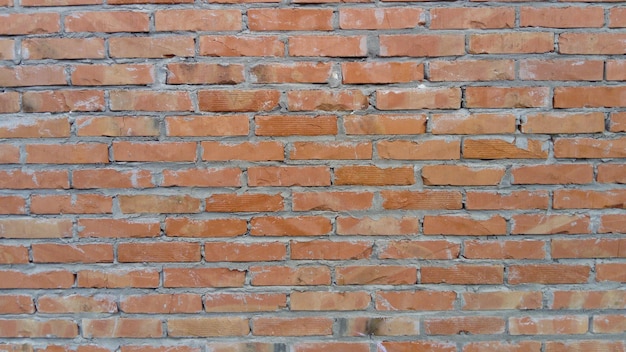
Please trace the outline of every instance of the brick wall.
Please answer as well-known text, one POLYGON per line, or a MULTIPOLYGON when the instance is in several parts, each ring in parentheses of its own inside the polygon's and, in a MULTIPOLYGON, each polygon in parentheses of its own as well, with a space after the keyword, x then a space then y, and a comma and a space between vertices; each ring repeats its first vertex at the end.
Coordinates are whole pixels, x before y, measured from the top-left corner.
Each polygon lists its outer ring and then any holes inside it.
POLYGON ((619 1, 444 1, 426 2, 291 0, 106 0, 0 0, 0 351, 167 352, 398 352, 402 351, 489 352, 625 351, 626 311, 626 109, 626 7, 619 1))

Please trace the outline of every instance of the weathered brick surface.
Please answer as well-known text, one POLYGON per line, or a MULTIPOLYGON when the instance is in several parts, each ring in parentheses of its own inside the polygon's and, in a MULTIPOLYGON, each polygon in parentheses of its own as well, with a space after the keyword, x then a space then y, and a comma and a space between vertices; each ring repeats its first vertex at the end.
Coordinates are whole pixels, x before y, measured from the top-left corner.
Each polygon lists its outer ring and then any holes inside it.
POLYGON ((626 59, 626 8, 623 1, 595 0, 0 0, 0 351, 45 352, 420 352, 513 352, 626 351, 626 59))

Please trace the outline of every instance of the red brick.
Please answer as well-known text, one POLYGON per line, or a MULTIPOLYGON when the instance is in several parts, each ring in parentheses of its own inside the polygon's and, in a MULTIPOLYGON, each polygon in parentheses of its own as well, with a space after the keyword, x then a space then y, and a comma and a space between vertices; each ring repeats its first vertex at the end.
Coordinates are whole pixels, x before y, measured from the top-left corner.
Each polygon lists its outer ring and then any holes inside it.
POLYGON ((15 55, 14 54, 14 48, 15 44, 13 40, 9 39, 0 39, 0 60, 10 60, 14 59, 15 55))
POLYGON ((162 91, 158 92, 133 90, 116 90, 110 92, 110 104, 111 110, 116 111, 130 110, 137 111, 192 111, 193 109, 191 100, 188 92, 178 91, 162 91))
POLYGON ((35 34, 54 33, 60 31, 60 13, 40 13, 21 14, 17 13, 6 13, 0 15, 0 20, 3 24, 2 29, 0 29, 0 35, 20 35, 35 34))
POLYGON ((513 28, 515 25, 515 9, 510 7, 502 7, 484 8, 434 8, 430 11, 431 17, 430 29, 484 29, 513 28))
POLYGON ((626 60, 606 60, 606 76, 607 80, 623 81, 626 80, 626 75, 625 71, 626 67, 626 60))
POLYGON ((28 247, 15 245, 0 245, 0 264, 28 264, 29 260, 28 247))
POLYGON ((367 160, 372 159, 372 146, 371 142, 352 143, 353 142, 328 142, 294 142, 290 149, 289 158, 293 160, 335 160, 339 159, 344 160, 367 160))
POLYGON ((306 242, 291 242, 291 259, 298 260, 316 259, 319 260, 345 260, 366 259, 370 257, 372 253, 372 243, 363 241, 357 242, 339 242, 323 240, 315 240, 306 242))
POLYGON ((418 8, 404 7, 396 7, 394 8, 340 8, 339 13, 339 24, 341 29, 379 29, 383 30, 390 29, 408 29, 417 27, 425 24, 425 15, 424 10, 418 8))
POLYGON ((550 89, 546 87, 467 87, 465 91, 466 99, 466 106, 472 108, 521 108, 548 107, 550 103, 549 101, 550 89))
POLYGON ((588 316, 555 316, 553 317, 513 317, 509 318, 509 333, 512 335, 545 335, 564 334, 568 335, 585 334, 588 330, 588 316))
POLYGON ((250 82, 262 84, 267 83, 326 83, 330 77, 332 66, 330 63, 322 62, 295 62, 286 64, 276 63, 259 64, 250 68, 250 82))
POLYGON ((187 169, 163 170, 163 180, 161 186, 169 187, 172 186, 195 187, 237 187, 241 186, 241 177, 242 173, 239 168, 203 168, 201 169, 187 169))
POLYGON ((154 195, 125 195, 123 196, 118 196, 119 205, 122 213, 200 213, 201 203, 199 199, 184 195, 177 196, 177 195, 168 196, 154 195))
POLYGON ((159 286, 159 272, 153 269, 129 269, 113 270, 109 269, 104 271, 90 270, 78 270, 77 281, 77 287, 94 288, 155 288, 159 286))
POLYGON ((446 56, 465 55, 465 40, 464 35, 458 34, 443 34, 439 35, 423 34, 400 35, 379 35, 380 56, 385 57, 395 57, 399 56, 418 57, 431 57, 446 56))
POLYGON ((460 249, 460 244, 442 240, 423 241, 401 240, 399 241, 390 241, 380 248, 379 258, 384 259, 453 259, 459 257, 460 249))
POLYGON ((73 294, 60 296, 52 295, 40 296, 37 300, 37 311, 41 313, 115 313, 119 310, 117 308, 116 297, 109 295, 95 294, 97 295, 88 296, 73 294))
POLYGON ((201 143, 203 152, 202 159, 210 161, 219 161, 240 160, 257 161, 280 160, 284 160, 284 147, 281 142, 268 141, 233 143, 215 142, 210 141, 201 143))
POLYGON ((33 297, 26 295, 0 295, 0 314, 31 314, 35 312, 35 306, 33 302, 33 297))
POLYGON ((428 318, 424 320, 425 333, 428 335, 448 335, 467 334, 471 335, 484 334, 502 334, 505 330, 505 322, 503 318, 486 316, 476 316, 472 317, 461 317, 439 318, 428 318))
POLYGON ((105 107, 104 92, 96 90, 59 90, 51 91, 32 91, 24 92, 22 98, 23 112, 74 112, 83 111, 87 112, 94 111, 104 111, 105 107))
POLYGON ((284 201, 282 196, 278 194, 271 195, 269 194, 264 194, 245 193, 241 194, 216 194, 209 196, 206 200, 206 212, 253 212, 280 211, 284 209, 284 201))
POLYGON ((411 316, 392 316, 388 317, 367 317, 345 318, 339 321, 342 327, 340 332, 341 336, 359 337, 364 335, 385 336, 414 336, 419 334, 419 319, 411 316))
POLYGON ((250 220, 250 235, 255 236, 315 236, 326 235, 331 231, 332 227, 330 219, 317 216, 282 217, 281 217, 271 216, 273 217, 255 217, 250 220))
POLYGON ((564 54, 591 54, 614 55, 626 54, 626 45, 623 44, 626 38, 626 34, 622 33, 563 33, 558 36, 559 53, 564 54))
POLYGON ((407 160, 452 160, 460 158, 460 142, 454 140, 433 139, 429 140, 414 141, 402 140, 395 140, 381 141, 377 143, 377 149, 380 158, 384 159, 407 160))
POLYGON ((516 241, 506 240, 498 240, 496 241, 465 241, 464 246, 464 252, 463 256, 468 259, 546 259, 545 242, 532 240, 516 241))
POLYGON ((202 311, 202 302, 201 295, 195 294, 179 293, 181 294, 149 294, 124 296, 120 301, 120 311, 127 313, 175 314, 178 313, 197 313, 202 311))
POLYGON ((297 318, 269 317, 257 317, 252 319, 252 331, 254 335, 259 336, 317 336, 332 335, 332 328, 334 320, 330 318, 318 317, 301 317, 297 318))
MULTIPOLYGON (((271 115, 255 116, 255 135, 260 136, 285 136, 302 135, 306 136, 325 135, 334 135, 338 133, 337 120, 336 116, 329 115, 307 116, 271 115)), ((295 99, 303 98, 302 105, 297 105, 303 107, 307 102, 307 95, 300 95, 294 94, 289 96, 295 99)), ((312 106, 310 110, 316 110, 312 106)))
POLYGON ((244 81, 244 66, 239 64, 231 64, 195 63, 175 63, 167 65, 168 74, 167 75, 167 84, 237 84, 244 81))
POLYGON ((371 209, 374 195, 375 194, 368 192, 292 192, 292 207, 294 211, 343 211, 366 210, 371 209))
MULTIPOLYGON (((417 283, 417 268, 413 267, 381 265, 375 266, 358 266, 336 267, 336 277, 337 285, 412 285, 417 283)), ((342 310, 340 307, 332 310, 342 310)), ((292 302, 294 297, 292 293, 292 302)), ((367 301, 369 304, 369 295, 367 301)))
POLYGON ((113 246, 110 244, 64 244, 42 243, 32 244, 32 257, 34 263, 113 263, 113 246))
POLYGON ((285 309, 287 305, 287 295, 282 293, 263 294, 249 293, 209 293, 204 296, 204 309, 208 312, 253 312, 276 311, 285 309))
POLYGON ((276 90, 204 90, 198 92, 198 99, 199 109, 203 111, 218 112, 247 112, 270 111, 277 107, 280 97, 280 92, 276 90))
POLYGON ((154 13, 155 29, 159 31, 238 31, 242 29, 242 20, 241 11, 237 9, 213 9, 209 10, 199 9, 177 9, 175 10, 159 10, 154 13))
POLYGON ((131 170, 124 169, 120 170, 116 169, 98 168, 100 169, 86 169, 74 170, 72 173, 72 187, 78 189, 116 188, 149 188, 154 186, 152 179, 152 174, 147 170, 139 170, 135 169, 131 170))
POLYGON ((447 235, 470 236, 481 236, 502 235, 506 234, 507 230, 506 220, 502 217, 498 215, 487 217, 474 217, 455 215, 428 215, 424 217, 424 235, 447 235))
POLYGON ((587 340, 586 340, 584 341, 569 341, 565 342, 561 341, 549 341, 545 343, 545 352, 580 352, 596 350, 615 351, 622 351, 626 349, 626 345, 622 342, 618 341, 587 340))
POLYGON ((0 238, 34 239, 47 238, 63 238, 72 236, 72 221, 69 219, 54 219, 32 218, 5 218, 0 220, 0 238))
POLYGON ((282 187, 299 186, 330 186, 330 181, 331 177, 329 168, 324 166, 302 166, 266 167, 257 166, 248 168, 248 186, 278 186, 282 187))
POLYGON ((500 184, 505 172, 503 168, 496 167, 484 168, 480 168, 475 166, 455 165, 426 165, 422 167, 421 174, 424 185, 432 186, 446 185, 457 186, 465 185, 470 186, 494 186, 500 184))
POLYGON ((163 271, 163 287, 173 288, 190 287, 198 287, 202 288, 211 287, 243 287, 246 273, 242 270, 223 268, 165 268, 163 271))
MULTIPOLYGON (((222 343, 212 342, 207 344, 208 350, 212 352, 247 352, 251 349, 255 352, 273 352, 277 349, 285 348, 285 344, 281 343, 257 342, 226 342, 222 343)), ((274 2, 277 0, 211 0, 211 2, 220 2, 224 3, 233 2, 239 2, 243 3, 250 2, 274 2)))
POLYGON ((514 285, 530 283, 539 284, 584 284, 589 280, 590 268, 585 265, 546 264, 536 264, 530 265, 510 265, 508 273, 508 283, 514 285))
POLYGON ((65 17, 65 30, 69 32, 103 32, 107 33, 118 32, 149 32, 149 13, 130 11, 95 11, 93 12, 75 12, 65 17))
POLYGON ((597 263, 596 266, 596 281, 600 282, 607 281, 612 281, 617 282, 626 283, 626 266, 622 263, 597 263))
POLYGON ((78 86, 120 85, 147 85, 154 82, 154 70, 152 65, 136 64, 92 65, 75 65, 72 72, 71 79, 72 84, 78 86))
POLYGON ((15 164, 20 162, 20 151, 19 147, 12 145, 5 144, 0 146, 0 164, 15 164))
POLYGON ((31 214, 90 214, 111 213, 113 205, 112 197, 108 196, 104 196, 97 194, 78 194, 74 195, 33 195, 31 198, 31 214))
POLYGON ((251 266, 249 270, 251 278, 251 284, 257 286, 289 286, 330 285, 331 281, 331 275, 329 267, 319 266, 299 266, 294 268, 277 266, 251 266))
POLYGON ((5 113, 15 113, 20 111, 20 94, 16 92, 4 92, 0 94, 0 113, 4 114, 5 113))
POLYGON ((449 267, 440 267, 424 266, 420 268, 421 283, 426 284, 432 284, 445 283, 455 285, 473 285, 496 284, 502 284, 504 280, 504 267, 501 265, 459 265, 449 267))
POLYGON ((0 273, 0 288, 5 289, 52 289, 71 288, 74 284, 75 276, 72 272, 64 270, 56 270, 42 271, 35 273, 28 274, 15 270, 2 270, 0 273))
POLYGON ((606 291, 557 291, 553 292, 553 302, 550 308, 555 309, 626 309, 626 291, 620 290, 608 290, 606 291))
POLYGON ((248 21, 248 28, 252 31, 314 31, 318 30, 325 31, 333 29, 332 19, 333 13, 333 9, 322 9, 290 8, 286 9, 266 8, 254 8, 247 11, 248 21))
POLYGON ((603 61, 597 60, 566 60, 562 59, 556 60, 536 60, 528 59, 520 62, 519 73, 520 78, 524 80, 541 81, 548 81, 552 80, 559 81, 602 81, 604 70, 604 65, 603 61))
POLYGON ((474 34, 469 34, 469 54, 521 54, 546 53, 554 51, 554 34, 550 32, 516 32, 504 33, 474 34))
POLYGON ((167 136, 183 137, 202 136, 247 136, 249 132, 249 121, 247 116, 243 115, 204 116, 169 116, 165 117, 166 131, 167 136))
POLYGON ((203 337, 226 336, 243 336, 248 335, 250 331, 248 319, 237 317, 212 317, 208 318, 168 319, 167 326, 167 335, 170 337, 203 337))
POLYGON ((376 107, 380 110, 437 109, 458 109, 461 105, 461 90, 458 88, 419 88, 415 89, 408 89, 376 90, 376 107))
POLYGON ((14 338, 18 337, 35 338, 41 338, 52 337, 70 339, 78 336, 78 327, 75 321, 63 319, 38 320, 30 319, 2 319, 0 322, 0 337, 5 337, 14 338))
POLYGON ((542 343, 539 341, 527 341, 511 342, 489 341, 483 342, 475 342, 469 343, 464 345, 463 352, 541 352, 542 343))
POLYGON ((78 117, 75 121, 77 136, 158 136, 160 133, 159 128, 160 122, 152 117, 142 116, 114 116, 94 117, 89 116, 85 117, 78 117))
POLYGON ((201 249, 199 243, 183 242, 156 242, 148 243, 143 242, 139 243, 122 243, 118 244, 117 253, 118 261, 122 263, 155 262, 199 262, 201 258, 201 249))
POLYGON ((84 238, 92 237, 95 238, 132 238, 155 237, 160 234, 160 226, 157 220, 151 220, 130 221, 122 219, 84 219, 78 219, 79 237, 84 238))
POLYGON ((454 191, 406 191, 384 190, 380 192, 383 200, 383 209, 423 210, 440 210, 444 209, 449 210, 458 209, 462 209, 462 196, 460 192, 454 191))
POLYGON ((148 319, 126 318, 114 317, 116 318, 94 319, 83 319, 81 325, 83 337, 88 338, 155 338, 163 336, 162 323, 161 319, 148 319))
POLYGON ((606 314, 604 315, 597 315, 593 317, 593 329, 594 333, 613 334, 623 334, 626 330, 626 316, 622 315, 615 314, 611 315, 606 314))
MULTIPOLYGON (((433 61, 429 63, 429 81, 492 81, 511 80, 515 79, 515 62, 512 60, 461 60, 457 61, 433 61)), ((486 9, 480 9, 482 12, 486 9)))
POLYGON ((205 261, 210 262, 243 262, 266 261, 278 261, 283 260, 287 257, 286 244, 278 242, 248 243, 240 243, 206 242, 204 248, 204 253, 205 261))
POLYGON ((10 214, 14 215, 21 214, 26 214, 26 201, 23 197, 15 196, 0 196, 0 214, 10 214))
POLYGON ((346 134, 351 135, 405 135, 423 134, 426 130, 426 116, 423 114, 404 114, 390 115, 347 115, 343 117, 343 124, 346 134))
POLYGON ((298 343, 294 345, 294 352, 306 352, 327 351, 336 350, 334 351, 357 352, 370 352, 370 347, 368 343, 346 342, 318 342, 316 343, 298 343))
POLYGON ((441 352, 453 352, 457 351, 456 344, 451 343, 447 342, 431 341, 385 341, 381 343, 378 349, 379 352, 387 351, 385 352, 403 352, 418 351, 441 352))
POLYGON ((105 55, 104 39, 100 38, 30 38, 22 40, 22 56, 26 59, 34 60, 51 59, 55 59, 59 60, 66 59, 104 59, 105 55))
POLYGON ((167 218, 165 221, 165 232, 167 236, 174 237, 231 237, 243 235, 247 233, 247 221, 239 219, 210 219, 206 220, 183 218, 167 218))
POLYGON ((509 291, 505 292, 478 292, 480 293, 467 292, 462 294, 464 310, 474 310, 478 311, 489 310, 519 310, 538 309, 542 308, 542 293, 538 291, 509 291))
POLYGON ((413 168, 405 166, 399 167, 380 168, 372 165, 358 165, 354 166, 343 166, 335 168, 335 172, 334 185, 356 185, 373 186, 396 185, 411 185, 415 183, 415 178, 413 168))
POLYGON ((452 291, 428 291, 423 290, 419 291, 380 291, 376 293, 375 299, 376 309, 380 311, 438 311, 453 310, 456 299, 456 293, 452 291))
POLYGON ((285 50, 285 44, 275 36, 237 36, 200 36, 199 41, 199 54, 205 56, 230 57, 246 56, 261 57, 277 57, 284 56, 285 50))
POLYGON ((336 219, 337 227, 337 235, 402 235, 415 234, 419 232, 419 220, 412 217, 404 217, 400 218, 392 217, 365 217, 361 218, 351 217, 339 217, 336 219))
POLYGON ((289 91, 287 94, 287 103, 289 111, 306 111, 323 110, 321 111, 363 110, 368 107, 368 97, 359 90, 342 90, 338 91, 320 90, 299 90, 297 91, 289 91))
POLYGON ((334 36, 330 35, 320 36, 306 36, 298 35, 288 37, 289 56, 300 57, 308 56, 312 57, 366 57, 368 48, 365 36, 334 36))
POLYGON ((56 65, 38 65, 34 66, 26 66, 4 67, 0 66, 0 85, 7 87, 43 86, 67 85, 67 81, 65 77, 65 67, 56 65))
POLYGON ((109 53, 112 58, 165 58, 177 56, 187 57, 194 56, 195 49, 194 44, 194 38, 187 36, 161 36, 157 37, 113 37, 108 39, 109 45, 109 53))
POLYGON ((560 28, 574 28, 583 27, 598 28, 604 26, 604 9, 600 7, 585 6, 587 7, 522 7, 520 10, 520 27, 537 27, 560 28))
POLYGON ((621 28, 626 27, 626 9, 622 7, 618 7, 614 8, 610 8, 609 11, 609 22, 608 24, 609 28, 621 28))
POLYGON ((547 143, 539 139, 517 138, 510 141, 507 139, 464 139, 462 153, 464 158, 473 159, 546 159, 548 156, 547 143))

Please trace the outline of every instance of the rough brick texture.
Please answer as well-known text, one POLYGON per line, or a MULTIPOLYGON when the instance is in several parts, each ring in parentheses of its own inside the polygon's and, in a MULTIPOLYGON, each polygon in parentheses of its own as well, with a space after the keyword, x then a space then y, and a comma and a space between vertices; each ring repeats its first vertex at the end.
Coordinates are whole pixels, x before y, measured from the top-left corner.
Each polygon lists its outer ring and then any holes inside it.
POLYGON ((626 351, 626 59, 626 6, 617 0, 0 0, 0 351, 45 352, 405 352, 505 352, 626 351))

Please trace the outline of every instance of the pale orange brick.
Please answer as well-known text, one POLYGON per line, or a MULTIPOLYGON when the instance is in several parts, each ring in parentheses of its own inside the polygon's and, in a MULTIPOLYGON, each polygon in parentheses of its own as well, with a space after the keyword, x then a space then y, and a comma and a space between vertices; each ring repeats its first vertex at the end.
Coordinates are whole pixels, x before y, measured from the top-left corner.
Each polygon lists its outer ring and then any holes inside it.
POLYGON ((415 234, 419 232, 419 221, 417 218, 409 217, 395 218, 397 217, 365 217, 361 218, 351 217, 339 217, 336 219, 337 229, 337 235, 402 235, 415 234))
POLYGON ((165 232, 167 236, 176 237, 231 237, 243 235, 247 233, 247 221, 240 219, 210 219, 204 220, 200 219, 180 218, 172 218, 170 217, 165 220, 165 232))
POLYGON ((240 10, 236 9, 173 9, 171 10, 159 10, 154 13, 155 30, 160 31, 223 31, 238 31, 242 29, 242 15, 240 10))
POLYGON ((425 133, 426 129, 426 116, 423 114, 384 115, 351 115, 343 116, 343 123, 346 134, 351 135, 366 135, 370 134, 375 135, 412 135, 425 133))
POLYGON ((490 8, 486 7, 478 8, 434 8, 430 11, 431 17, 430 29, 484 29, 513 28, 515 25, 515 9, 511 7, 496 7, 490 8))
POLYGON ((340 8, 339 13, 339 24, 341 29, 377 29, 381 30, 392 29, 406 29, 413 28, 425 24, 424 10, 419 8, 403 7, 397 7, 393 8, 340 8))
POLYGON ((476 310, 480 311, 485 310, 501 310, 505 309, 510 310, 519 310, 538 309, 542 308, 542 293, 537 291, 508 291, 506 292, 477 292, 479 293, 468 292, 462 294, 464 310, 476 310))
POLYGON ((167 324, 167 335, 170 337, 205 337, 228 336, 246 336, 250 331, 249 323, 248 319, 239 317, 211 317, 209 318, 184 318, 168 319, 167 324))
POLYGON ((458 294, 452 291, 442 291, 422 290, 420 291, 380 291, 376 293, 375 299, 376 309, 380 311, 444 311, 454 309, 454 303, 458 294))
POLYGON ((290 309, 293 311, 346 311, 363 310, 367 308, 371 302, 371 298, 369 292, 360 291, 338 292, 307 291, 305 292, 295 291, 290 294, 290 309))

